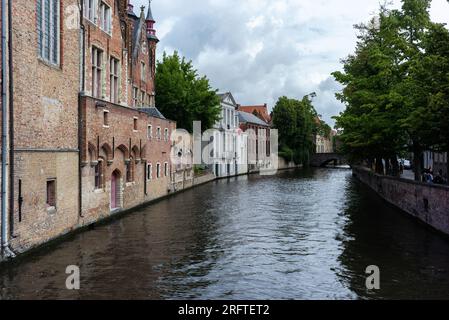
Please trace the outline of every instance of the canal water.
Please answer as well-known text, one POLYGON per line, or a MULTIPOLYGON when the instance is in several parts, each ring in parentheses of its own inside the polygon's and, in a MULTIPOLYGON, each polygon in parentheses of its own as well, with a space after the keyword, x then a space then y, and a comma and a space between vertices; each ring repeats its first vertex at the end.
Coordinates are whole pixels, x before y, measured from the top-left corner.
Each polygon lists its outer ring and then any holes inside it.
POLYGON ((13 264, 0 266, 0 299, 7 299, 302 299, 449 299, 449 241, 386 204, 365 187, 353 179, 350 171, 335 169, 285 171, 273 177, 248 176, 214 182, 183 193, 133 213, 113 222, 74 236, 66 241, 40 251, 13 264), (68 265, 78 265, 81 272, 81 290, 71 292, 65 288, 66 277, 65 270, 68 265), (367 291, 365 283, 366 277, 365 270, 370 264, 380 267, 381 289, 377 291, 367 291))

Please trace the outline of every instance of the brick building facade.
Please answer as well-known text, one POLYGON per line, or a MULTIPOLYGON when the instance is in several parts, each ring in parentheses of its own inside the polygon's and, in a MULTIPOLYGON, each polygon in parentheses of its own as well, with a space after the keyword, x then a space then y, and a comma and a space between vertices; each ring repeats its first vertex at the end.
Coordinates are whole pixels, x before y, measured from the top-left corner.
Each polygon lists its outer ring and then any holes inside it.
POLYGON ((119 211, 165 196, 172 191, 171 134, 176 128, 176 123, 165 118, 154 106, 154 81, 157 38, 151 8, 142 8, 137 16, 128 0, 16 0, 12 2, 12 40, 13 94, 9 97, 13 102, 13 112, 8 114, 14 121, 8 125, 13 129, 8 138, 12 140, 13 161, 7 165, 12 178, 7 189, 10 200, 8 208, 8 236, 11 248, 18 253, 119 211))
POLYGON ((75 28, 67 28, 69 16, 64 14, 79 3, 74 0, 54 1, 11 1, 12 19, 9 24, 12 31, 12 61, 9 61, 13 71, 13 91, 7 98, 13 102, 13 111, 8 116, 14 120, 9 123, 12 134, 8 135, 13 147, 9 150, 14 160, 9 164, 10 176, 8 195, 11 200, 8 208, 10 220, 9 225, 12 247, 20 250, 48 240, 69 231, 78 223, 79 211, 78 169, 79 165, 78 148, 78 102, 80 57, 79 44, 79 31, 75 28))
POLYGON ((248 155, 247 159, 248 163, 248 172, 254 172, 271 168, 273 164, 272 156, 271 135, 271 126, 267 123, 252 113, 248 113, 240 110, 238 113, 240 129, 248 134, 247 151, 248 155))
POLYGON ((171 165, 170 158, 171 145, 170 136, 176 128, 176 123, 163 117, 154 106, 154 83, 156 46, 158 41, 155 33, 151 7, 145 14, 143 6, 138 17, 134 12, 133 6, 127 1, 105 0, 101 2, 109 8, 111 19, 104 19, 111 24, 106 25, 85 7, 83 18, 84 32, 84 50, 86 54, 85 78, 84 90, 80 98, 81 104, 81 167, 82 177, 81 181, 83 218, 86 222, 95 221, 117 210, 131 208, 142 203, 167 195, 170 190, 171 165))

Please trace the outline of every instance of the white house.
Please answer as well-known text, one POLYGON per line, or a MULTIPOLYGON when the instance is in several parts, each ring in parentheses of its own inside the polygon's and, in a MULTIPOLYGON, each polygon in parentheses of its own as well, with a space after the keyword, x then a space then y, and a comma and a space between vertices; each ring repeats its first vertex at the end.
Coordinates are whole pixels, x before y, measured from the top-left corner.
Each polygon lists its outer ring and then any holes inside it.
POLYGON ((234 98, 230 92, 222 94, 218 94, 221 100, 220 104, 221 110, 221 119, 215 124, 214 128, 215 130, 213 140, 213 150, 212 154, 213 170, 214 174, 218 177, 227 177, 239 174, 244 168, 239 168, 239 163, 247 159, 241 159, 245 154, 245 135, 239 131, 239 122, 237 112, 237 105, 234 98))

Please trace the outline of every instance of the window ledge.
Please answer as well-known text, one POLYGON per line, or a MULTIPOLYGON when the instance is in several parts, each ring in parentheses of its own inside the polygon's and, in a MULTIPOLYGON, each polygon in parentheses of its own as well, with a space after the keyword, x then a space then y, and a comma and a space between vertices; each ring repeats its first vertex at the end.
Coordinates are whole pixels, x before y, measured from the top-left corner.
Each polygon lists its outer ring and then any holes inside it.
POLYGON ((56 64, 50 62, 46 60, 39 56, 38 57, 38 62, 56 71, 62 71, 62 67, 61 67, 60 63, 56 64))
POLYGON ((104 189, 95 189, 94 192, 96 194, 101 194, 105 193, 104 189))
POLYGON ((57 211, 56 207, 47 207, 47 213, 51 214, 55 214, 57 211))
MULTIPOLYGON (((82 17, 89 23, 98 28, 99 28, 99 24, 98 26, 97 23, 89 18, 85 16, 82 17)), ((97 18, 94 18, 94 20, 97 20, 97 18)))
POLYGON ((133 182, 128 182, 124 185, 127 187, 133 186, 137 183, 133 182))
POLYGON ((103 128, 107 129, 111 127, 108 125, 103 125, 103 128))
POLYGON ((104 33, 110 37, 112 37, 112 32, 110 31, 104 30, 100 25, 99 28, 104 33))

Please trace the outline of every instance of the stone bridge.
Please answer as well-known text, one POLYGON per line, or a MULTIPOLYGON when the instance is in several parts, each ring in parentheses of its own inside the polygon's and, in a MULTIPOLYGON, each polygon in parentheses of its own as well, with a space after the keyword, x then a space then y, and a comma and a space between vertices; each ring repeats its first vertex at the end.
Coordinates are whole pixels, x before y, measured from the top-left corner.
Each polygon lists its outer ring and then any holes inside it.
POLYGON ((323 167, 331 163, 335 165, 349 164, 348 163, 345 155, 338 153, 317 153, 312 156, 311 160, 310 165, 314 167, 323 167))

